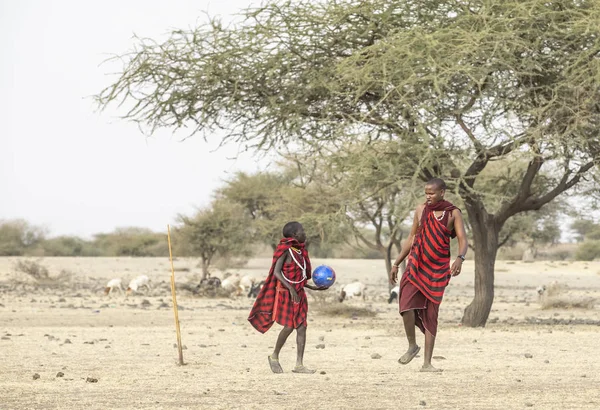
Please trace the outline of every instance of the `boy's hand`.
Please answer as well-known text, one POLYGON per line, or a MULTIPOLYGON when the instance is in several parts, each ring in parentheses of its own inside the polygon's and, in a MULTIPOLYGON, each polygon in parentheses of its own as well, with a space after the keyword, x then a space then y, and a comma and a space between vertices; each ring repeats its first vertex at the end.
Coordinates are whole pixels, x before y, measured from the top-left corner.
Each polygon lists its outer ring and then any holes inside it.
POLYGON ((291 297, 293 303, 298 303, 300 302, 300 298, 298 294, 294 288, 290 289, 290 293, 291 297))
POLYGON ((318 287, 314 285, 306 284, 305 287, 309 289, 318 291, 321 290, 326 290, 329 288, 327 287, 318 287))

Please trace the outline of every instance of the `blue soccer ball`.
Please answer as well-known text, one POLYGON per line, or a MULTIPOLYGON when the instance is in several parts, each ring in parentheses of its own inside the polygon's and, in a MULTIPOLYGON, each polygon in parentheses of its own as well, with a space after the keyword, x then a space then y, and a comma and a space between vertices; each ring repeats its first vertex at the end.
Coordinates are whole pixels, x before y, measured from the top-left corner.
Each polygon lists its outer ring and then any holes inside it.
POLYGON ((321 265, 313 270, 312 275, 312 279, 315 285, 319 287, 325 288, 329 288, 331 286, 335 283, 336 275, 334 269, 325 265, 321 265))

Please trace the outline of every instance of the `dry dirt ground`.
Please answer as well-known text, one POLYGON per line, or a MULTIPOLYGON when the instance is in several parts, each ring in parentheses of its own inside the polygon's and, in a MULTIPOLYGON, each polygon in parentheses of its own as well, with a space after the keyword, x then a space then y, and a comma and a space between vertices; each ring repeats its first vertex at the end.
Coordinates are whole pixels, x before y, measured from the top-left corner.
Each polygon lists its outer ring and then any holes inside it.
MULTIPOLYGON (((41 261, 54 274, 65 268, 74 274, 71 284, 53 289, 20 283, 26 276, 15 274, 16 258, 0 258, 0 409, 169 409, 173 408, 248 409, 429 409, 600 409, 600 263, 498 262, 496 276, 496 298, 487 328, 461 328, 460 316, 473 295, 473 265, 468 261, 461 276, 452 280, 441 308, 434 364, 445 371, 440 374, 419 374, 422 356, 404 367, 396 361, 407 347, 396 305, 386 303, 387 286, 381 262, 362 260, 315 260, 312 264, 327 263, 337 270, 338 282, 325 301, 309 297, 309 324, 305 363, 319 371, 314 375, 291 374, 295 358, 295 337, 291 337, 283 350, 281 359, 285 374, 277 375, 270 372, 266 359, 276 340, 277 326, 263 336, 252 329, 246 319, 253 301, 245 297, 213 299, 194 296, 182 286, 195 281, 199 270, 194 260, 179 259, 175 263, 185 366, 178 366, 173 314, 169 287, 170 267, 167 259, 93 258, 47 258, 41 261), (592 309, 541 308, 534 288, 555 280, 570 286, 562 297, 568 299, 595 298, 599 303, 592 309), (131 297, 102 295, 102 286, 109 278, 122 277, 124 282, 141 273, 152 277, 152 292, 131 297), (368 299, 348 301, 336 316, 330 312, 338 286, 358 278, 368 284, 368 299), (362 308, 375 312, 374 316, 367 315, 362 308)), ((254 259, 244 268, 230 271, 264 277, 269 265, 268 259, 254 259)))

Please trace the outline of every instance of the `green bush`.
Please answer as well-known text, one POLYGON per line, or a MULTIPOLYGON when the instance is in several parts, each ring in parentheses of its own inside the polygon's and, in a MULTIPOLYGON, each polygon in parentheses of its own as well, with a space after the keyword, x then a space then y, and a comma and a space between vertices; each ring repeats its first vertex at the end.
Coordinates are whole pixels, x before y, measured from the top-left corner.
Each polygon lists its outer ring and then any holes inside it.
POLYGON ((108 256, 156 257, 168 256, 168 247, 166 234, 162 233, 157 233, 145 228, 128 227, 126 228, 119 228, 110 233, 104 233, 95 235, 92 245, 99 253, 108 256))
POLYGON ((591 261, 600 258, 600 240, 586 240, 578 246, 575 256, 576 260, 585 261, 591 261))
POLYGON ((94 255, 93 248, 89 242, 77 237, 65 236, 53 238, 44 240, 41 244, 43 250, 44 256, 100 256, 98 255, 94 255))
POLYGON ((20 256, 28 254, 30 250, 35 249, 44 239, 45 233, 42 228, 34 226, 23 220, 18 219, 16 220, 0 220, 0 256, 20 256))

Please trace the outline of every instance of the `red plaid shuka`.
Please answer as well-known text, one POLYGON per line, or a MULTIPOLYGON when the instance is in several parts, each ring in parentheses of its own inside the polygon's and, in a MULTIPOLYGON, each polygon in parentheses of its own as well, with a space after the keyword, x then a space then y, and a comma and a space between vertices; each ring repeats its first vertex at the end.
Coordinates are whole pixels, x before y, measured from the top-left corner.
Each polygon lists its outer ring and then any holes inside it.
POLYGON ((450 239, 455 236, 454 232, 448 231, 447 222, 449 215, 456 207, 447 201, 441 201, 432 206, 426 206, 422 214, 420 226, 411 249, 405 273, 406 277, 427 299, 436 304, 440 304, 446 287, 450 280, 450 239), (441 221, 436 218, 433 211, 442 211, 446 212, 441 221))
POLYGON ((302 280, 302 269, 289 257, 289 261, 283 264, 282 274, 291 281, 300 283, 291 283, 301 299, 299 303, 293 303, 289 292, 277 279, 274 274, 275 265, 278 259, 283 256, 289 256, 289 249, 293 247, 301 253, 297 253, 292 249, 295 258, 301 266, 306 260, 306 279, 311 279, 311 266, 307 251, 304 245, 292 238, 283 238, 278 245, 274 253, 270 270, 263 287, 257 297, 248 319, 252 326, 261 333, 265 333, 276 322, 283 326, 295 328, 307 325, 308 302, 304 288, 306 280, 302 280))

